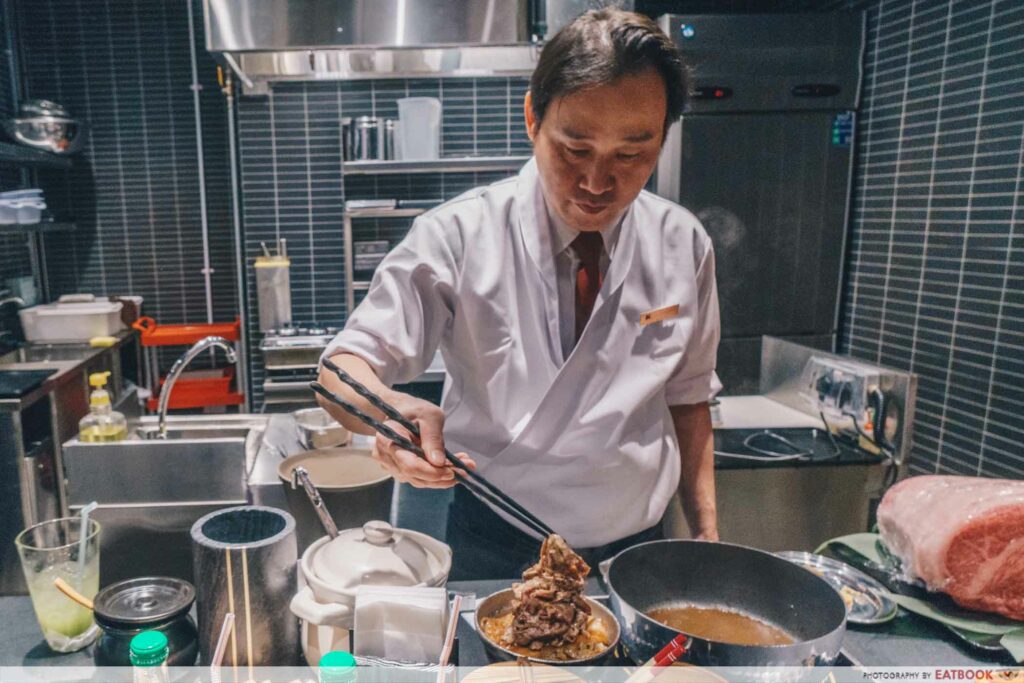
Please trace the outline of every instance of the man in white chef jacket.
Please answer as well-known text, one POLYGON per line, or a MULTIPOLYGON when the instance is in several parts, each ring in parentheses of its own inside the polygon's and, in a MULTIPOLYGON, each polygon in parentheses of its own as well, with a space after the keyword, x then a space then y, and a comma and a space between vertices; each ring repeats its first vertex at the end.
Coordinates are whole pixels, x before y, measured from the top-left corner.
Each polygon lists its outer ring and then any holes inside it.
MULTIPOLYGON (((693 536, 717 540, 712 431, 708 402, 720 388, 715 372, 719 319, 712 245, 700 222, 684 208, 642 190, 656 164, 667 127, 680 116, 686 91, 685 66, 673 43, 646 17, 614 9, 584 13, 544 46, 525 101, 525 119, 535 156, 515 177, 471 190, 417 218, 406 238, 379 265, 368 294, 324 354, 418 424, 426 461, 378 436, 375 455, 398 480, 420 487, 445 488, 457 483, 442 454, 443 445, 549 525, 592 564, 638 542, 660 538, 662 514, 678 489, 693 536), (420 376, 439 348, 448 373, 441 407, 389 388, 420 376)), ((513 578, 536 559, 540 540, 460 486, 450 507, 447 540, 454 550, 453 579, 513 578)), ((324 369, 319 381, 372 415, 384 416, 324 369)), ((367 433, 367 428, 334 405, 323 405, 351 430, 367 433)))

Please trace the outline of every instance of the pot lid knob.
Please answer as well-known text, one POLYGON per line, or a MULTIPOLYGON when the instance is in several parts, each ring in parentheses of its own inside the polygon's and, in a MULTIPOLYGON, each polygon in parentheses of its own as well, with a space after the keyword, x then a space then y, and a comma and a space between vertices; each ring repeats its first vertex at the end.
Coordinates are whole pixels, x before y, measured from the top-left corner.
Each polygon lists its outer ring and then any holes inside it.
POLYGON ((379 520, 373 520, 365 523, 362 528, 365 540, 374 546, 386 546, 394 543, 394 528, 387 522, 379 520))

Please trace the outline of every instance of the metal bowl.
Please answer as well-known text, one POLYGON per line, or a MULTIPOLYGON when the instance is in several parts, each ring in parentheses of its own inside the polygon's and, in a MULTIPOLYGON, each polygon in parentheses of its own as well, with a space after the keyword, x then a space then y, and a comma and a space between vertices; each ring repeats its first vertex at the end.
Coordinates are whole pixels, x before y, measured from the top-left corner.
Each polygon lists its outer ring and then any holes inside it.
MULTIPOLYGON (((510 610, 513 597, 513 590, 509 588, 494 593, 478 601, 475 613, 475 629, 492 661, 514 661, 522 656, 491 640, 483 631, 480 623, 482 618, 491 618, 504 615, 510 610)), ((611 637, 606 649, 588 658, 560 660, 545 659, 531 656, 527 657, 531 662, 561 666, 578 666, 598 664, 608 658, 618 644, 620 636, 620 626, 613 613, 605 606, 588 597, 584 596, 592 610, 592 615, 601 622, 611 637)))
POLYGON ((50 115, 39 115, 8 119, 3 122, 5 131, 11 138, 24 145, 56 154, 67 155, 77 152, 82 146, 86 138, 86 125, 72 118, 50 115))
POLYGON ((780 551, 776 555, 808 570, 824 579, 842 596, 846 593, 849 597, 849 602, 844 598, 847 608, 847 621, 851 623, 869 625, 881 624, 894 619, 898 612, 898 605, 889 590, 879 582, 851 566, 834 559, 803 551, 780 551))
POLYGON ((298 427, 302 446, 309 450, 347 445, 351 440, 350 432, 321 407, 313 407, 294 411, 292 414, 298 427))

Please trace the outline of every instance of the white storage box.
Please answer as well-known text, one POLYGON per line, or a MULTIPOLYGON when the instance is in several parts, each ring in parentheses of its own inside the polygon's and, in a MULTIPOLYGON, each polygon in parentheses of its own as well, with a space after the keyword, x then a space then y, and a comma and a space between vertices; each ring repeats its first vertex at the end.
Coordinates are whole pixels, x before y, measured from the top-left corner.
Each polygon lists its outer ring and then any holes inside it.
POLYGON ((20 320, 25 333, 26 340, 32 342, 87 341, 94 337, 112 335, 125 327, 119 316, 124 305, 119 302, 98 301, 86 303, 57 303, 36 306, 19 311, 20 320))

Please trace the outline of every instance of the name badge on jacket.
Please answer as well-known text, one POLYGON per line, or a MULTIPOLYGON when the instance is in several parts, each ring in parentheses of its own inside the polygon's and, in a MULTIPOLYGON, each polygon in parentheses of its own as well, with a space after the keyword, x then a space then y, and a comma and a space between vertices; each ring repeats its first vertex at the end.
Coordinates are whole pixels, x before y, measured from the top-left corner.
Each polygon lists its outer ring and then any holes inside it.
POLYGON ((646 326, 658 322, 673 318, 679 315, 680 306, 677 304, 642 312, 639 321, 641 326, 646 326))

